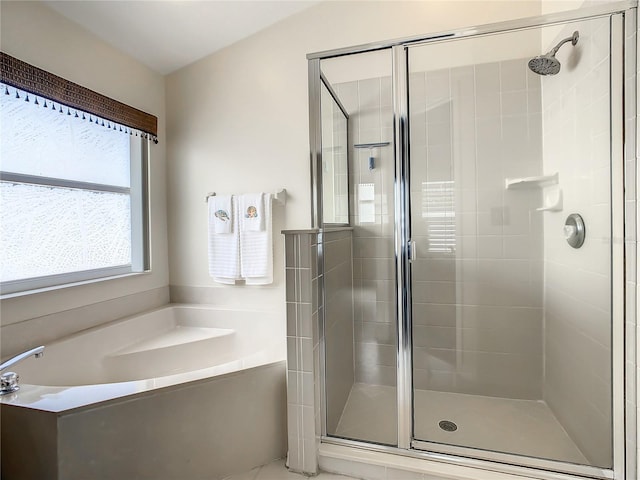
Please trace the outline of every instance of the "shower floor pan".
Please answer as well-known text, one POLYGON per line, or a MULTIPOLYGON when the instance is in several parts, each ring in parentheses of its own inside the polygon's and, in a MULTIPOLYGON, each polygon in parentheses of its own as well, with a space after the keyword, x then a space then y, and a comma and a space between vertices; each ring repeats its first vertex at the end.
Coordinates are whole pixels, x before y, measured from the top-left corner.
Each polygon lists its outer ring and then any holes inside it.
MULTIPOLYGON (((510 453, 583 464, 588 462, 544 402, 540 400, 519 400, 423 390, 415 390, 415 413, 414 417, 416 437, 422 440, 510 453)), ((396 393, 395 387, 362 384, 354 384, 335 432, 335 436, 385 444, 395 444, 397 436, 396 393)))

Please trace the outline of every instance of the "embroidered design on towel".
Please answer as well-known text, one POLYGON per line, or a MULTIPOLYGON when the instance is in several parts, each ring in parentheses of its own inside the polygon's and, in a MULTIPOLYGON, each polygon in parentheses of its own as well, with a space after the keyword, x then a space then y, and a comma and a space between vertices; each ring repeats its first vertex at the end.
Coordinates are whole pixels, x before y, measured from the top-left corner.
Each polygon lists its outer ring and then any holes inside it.
POLYGON ((220 209, 221 210, 217 210, 214 214, 216 218, 223 222, 229 221, 230 219, 228 212, 224 210, 220 209))
POLYGON ((258 216, 257 208, 254 206, 249 206, 247 209, 247 214, 246 212, 245 218, 257 218, 258 216))

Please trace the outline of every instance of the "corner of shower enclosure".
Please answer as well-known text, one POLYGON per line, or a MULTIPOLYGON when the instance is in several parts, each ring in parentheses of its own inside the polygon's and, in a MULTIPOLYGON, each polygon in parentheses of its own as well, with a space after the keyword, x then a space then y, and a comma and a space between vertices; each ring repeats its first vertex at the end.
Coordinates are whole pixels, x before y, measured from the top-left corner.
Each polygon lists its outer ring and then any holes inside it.
POLYGON ((309 55, 310 165, 313 227, 318 229, 317 252, 318 347, 315 365, 320 417, 313 434, 327 442, 510 473, 551 471, 575 477, 637 479, 637 189, 637 3, 623 2, 545 16, 309 55), (527 432, 526 419, 538 415, 548 432, 520 448, 506 433, 493 444, 485 436, 465 437, 475 422, 489 432, 492 415, 527 432), (388 55, 388 71, 348 77, 350 58, 362 73, 362 56, 384 50, 388 55), (587 226, 583 248, 567 245, 565 218, 579 213, 587 226), (559 71, 543 77, 528 69, 527 62, 548 52, 560 63, 559 71), (503 414, 526 404, 531 408, 519 416, 503 414), (554 50, 578 30, 579 41, 554 50), (321 66, 333 58, 338 66, 329 74, 321 66), (347 193, 346 221, 339 215, 347 193), (482 410, 482 421, 464 414, 482 410), (332 101, 339 106, 323 121, 332 101), (378 413, 367 421, 367 408, 378 413), (341 178, 335 167, 347 167, 341 178), (341 138, 338 124, 348 129, 341 138), (351 291, 348 300, 338 292, 351 291))

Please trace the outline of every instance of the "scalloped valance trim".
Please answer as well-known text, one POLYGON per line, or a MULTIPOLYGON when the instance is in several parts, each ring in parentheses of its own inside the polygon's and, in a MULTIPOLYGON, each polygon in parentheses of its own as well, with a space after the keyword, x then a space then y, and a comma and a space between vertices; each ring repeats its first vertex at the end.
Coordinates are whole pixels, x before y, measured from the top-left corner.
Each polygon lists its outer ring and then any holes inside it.
POLYGON ((153 141, 157 144, 157 117, 115 100, 15 58, 3 52, 0 52, 0 82, 27 92, 50 100, 71 108, 86 112, 112 122, 138 130, 149 135, 153 141))

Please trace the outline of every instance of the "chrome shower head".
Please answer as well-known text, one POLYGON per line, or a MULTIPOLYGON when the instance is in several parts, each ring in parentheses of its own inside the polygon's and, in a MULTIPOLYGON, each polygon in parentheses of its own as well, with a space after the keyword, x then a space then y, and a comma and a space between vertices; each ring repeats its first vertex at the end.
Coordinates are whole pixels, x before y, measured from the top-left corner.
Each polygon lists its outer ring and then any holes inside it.
POLYGON ((532 58, 528 63, 529 69, 535 73, 541 75, 553 75, 557 74, 560 70, 561 65, 559 61, 552 55, 546 54, 548 55, 543 55, 532 58))
POLYGON ((565 43, 570 41, 574 47, 577 43, 579 38, 579 32, 575 31, 572 36, 562 40, 549 52, 547 54, 538 56, 531 59, 528 63, 530 70, 539 75, 556 75, 560 70, 561 65, 555 56, 560 47, 565 43))

